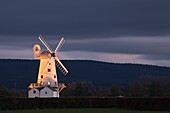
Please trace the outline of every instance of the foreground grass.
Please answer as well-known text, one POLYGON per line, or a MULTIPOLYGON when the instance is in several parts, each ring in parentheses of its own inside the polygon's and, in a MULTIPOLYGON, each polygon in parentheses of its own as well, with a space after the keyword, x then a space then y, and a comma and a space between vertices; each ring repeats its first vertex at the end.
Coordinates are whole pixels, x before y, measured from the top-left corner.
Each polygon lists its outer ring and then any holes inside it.
POLYGON ((83 109, 78 108, 80 109, 46 109, 42 110, 44 109, 27 110, 10 110, 0 111, 0 113, 163 113, 161 112, 166 113, 170 113, 170 111, 142 111, 130 110, 114 109, 108 109, 110 108, 106 109, 100 108, 94 109, 90 108, 92 109, 87 108, 83 109))

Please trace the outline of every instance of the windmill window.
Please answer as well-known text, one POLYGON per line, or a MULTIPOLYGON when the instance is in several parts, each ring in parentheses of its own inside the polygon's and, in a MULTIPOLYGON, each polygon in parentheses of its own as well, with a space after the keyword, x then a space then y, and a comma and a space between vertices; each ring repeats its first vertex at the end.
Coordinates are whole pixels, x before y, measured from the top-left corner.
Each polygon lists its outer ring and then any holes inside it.
POLYGON ((34 95, 36 92, 36 90, 33 90, 34 95))
POLYGON ((43 78, 43 75, 41 75, 41 78, 43 78))
POLYGON ((48 69, 48 72, 51 72, 51 69, 48 69))
POLYGON ((54 78, 56 78, 56 75, 54 75, 54 78))

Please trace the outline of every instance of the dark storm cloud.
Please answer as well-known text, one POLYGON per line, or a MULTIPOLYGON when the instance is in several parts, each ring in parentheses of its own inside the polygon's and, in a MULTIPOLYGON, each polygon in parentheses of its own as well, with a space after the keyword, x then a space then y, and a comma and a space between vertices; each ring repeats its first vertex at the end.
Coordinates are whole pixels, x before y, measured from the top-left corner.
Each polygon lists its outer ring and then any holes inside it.
MULTIPOLYGON (((70 0, 33 0, 1 0, 0 3, 0 58, 16 58, 20 56, 19 58, 32 58, 32 48, 35 43, 39 43, 44 50, 45 48, 37 38, 40 33, 42 35, 50 46, 54 50, 61 37, 64 36, 66 41, 61 50, 64 50, 65 56, 70 55, 75 57, 74 52, 80 58, 85 55, 87 58, 100 59, 104 58, 106 59, 112 60, 115 54, 119 54, 125 57, 124 60, 129 59, 132 55, 132 59, 136 60, 140 59, 142 63, 149 60, 157 63, 155 64, 165 64, 170 65, 170 29, 170 0, 70 0)), ((121 59, 117 60, 121 62, 121 59)))
POLYGON ((28 0, 30 1, 22 0, 18 0, 12 1, 6 0, 0 2, 0 12, 1 16, 0 21, 0 35, 35 35, 40 34, 53 35, 57 34, 67 36, 73 38, 84 38, 84 36, 87 38, 99 38, 105 36, 105 37, 124 36, 137 36, 141 35, 145 36, 166 35, 170 34, 170 14, 169 16, 170 8, 170 0, 73 0, 69 1, 65 0, 49 0, 51 1, 43 0, 28 0))
MULTIPOLYGON (((135 54, 143 56, 143 58, 148 59, 153 59, 157 60, 166 59, 170 59, 170 39, 167 35, 167 37, 160 37, 156 36, 158 37, 126 37, 119 38, 121 37, 115 38, 106 38, 100 39, 96 38, 90 39, 69 39, 65 38, 65 43, 61 49, 61 51, 67 51, 65 52, 71 51, 75 51, 98 52, 105 53, 124 54, 135 54)), ((34 44, 39 43, 42 49, 46 49, 44 45, 38 40, 37 36, 0 36, 0 40, 1 44, 0 47, 1 49, 14 50, 19 50, 28 49, 31 51, 34 44)), ((51 36, 43 36, 44 38, 51 47, 53 51, 55 49, 61 37, 51 36)), ((32 54, 32 53, 33 52, 29 53, 32 54)))
POLYGON ((127 37, 125 38, 117 38, 101 39, 85 40, 81 40, 75 41, 77 40, 71 41, 73 40, 67 41, 66 40, 66 44, 63 46, 63 50, 72 51, 70 50, 79 51, 85 51, 102 52, 109 53, 126 54, 135 54, 143 56, 143 58, 159 60, 158 59, 162 60, 161 59, 167 60, 168 58, 170 61, 170 38, 166 37, 165 36, 162 40, 162 37, 155 37, 153 41, 153 37, 127 37))
POLYGON ((96 30, 101 29, 101 26, 106 29, 105 31, 110 30, 112 18, 111 11, 112 3, 111 1, 105 2, 100 1, 102 0, 94 1, 83 1, 79 0, 67 1, 66 0, 60 1, 56 0, 48 1, 44 0, 28 1, 18 0, 20 1, 6 2, 1 4, 1 15, 2 17, 0 21, 1 23, 1 29, 0 33, 3 34, 22 35, 20 34, 26 35, 24 34, 30 35, 38 33, 49 34, 53 35, 58 33, 63 34, 86 34, 92 32, 96 30))

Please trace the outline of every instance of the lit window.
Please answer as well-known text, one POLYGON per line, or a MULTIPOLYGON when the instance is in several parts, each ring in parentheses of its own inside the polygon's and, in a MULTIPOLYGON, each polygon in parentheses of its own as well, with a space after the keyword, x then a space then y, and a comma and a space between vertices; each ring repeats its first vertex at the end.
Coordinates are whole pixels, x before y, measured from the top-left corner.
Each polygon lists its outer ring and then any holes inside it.
POLYGON ((51 69, 48 69, 48 72, 51 72, 51 69))
POLYGON ((50 82, 47 82, 48 86, 50 85, 50 82))

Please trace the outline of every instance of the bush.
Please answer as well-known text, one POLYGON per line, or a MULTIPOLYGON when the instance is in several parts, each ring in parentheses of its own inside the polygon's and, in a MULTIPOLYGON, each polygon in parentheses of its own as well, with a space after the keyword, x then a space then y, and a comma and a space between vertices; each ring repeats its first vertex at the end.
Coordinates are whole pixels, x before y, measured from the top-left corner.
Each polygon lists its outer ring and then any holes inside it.
POLYGON ((1 98, 0 101, 0 110, 4 110, 21 109, 37 109, 56 108, 120 108, 127 109, 146 110, 170 110, 170 98, 128 98, 124 97, 108 98, 102 97, 104 98, 92 97, 68 97, 66 98, 1 98))

